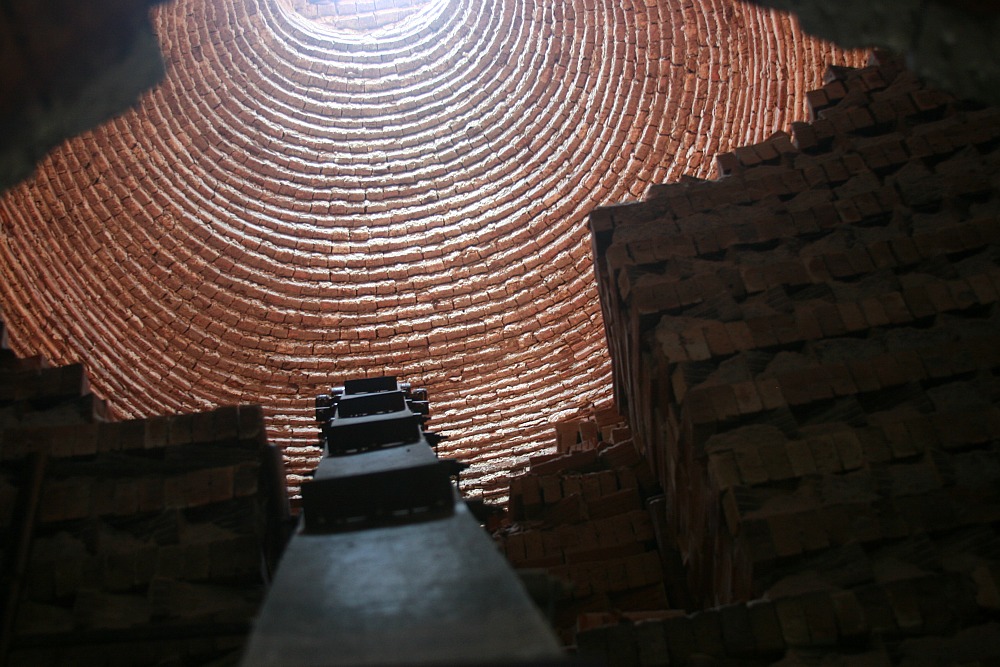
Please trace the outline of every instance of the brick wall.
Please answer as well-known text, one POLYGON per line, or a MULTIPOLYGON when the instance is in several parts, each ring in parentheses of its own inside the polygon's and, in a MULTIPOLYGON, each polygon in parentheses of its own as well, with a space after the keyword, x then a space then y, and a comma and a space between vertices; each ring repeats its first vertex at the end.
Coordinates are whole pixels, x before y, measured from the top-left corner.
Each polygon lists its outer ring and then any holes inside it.
POLYGON ((900 664, 995 661, 1000 652, 996 614, 1000 503, 1000 413, 997 244, 1000 240, 1000 111, 935 92, 883 54, 882 61, 864 69, 830 68, 824 86, 808 95, 813 118, 767 140, 718 156, 719 179, 653 186, 643 202, 599 209, 591 216, 597 268, 618 396, 630 416, 633 432, 666 492, 668 523, 678 543, 698 613, 646 625, 605 628, 579 639, 585 650, 601 653, 624 644, 635 658, 640 635, 664 650, 644 660, 685 664, 700 655, 723 659, 805 661, 825 655, 823 664, 900 664))
MULTIPOLYGON (((292 491, 317 458, 310 403, 334 378, 383 373, 418 379, 435 396, 438 428, 452 436, 442 450, 474 463, 466 478, 470 493, 502 499, 508 474, 543 449, 548 427, 583 404, 607 398, 609 373, 584 219, 596 205, 637 197, 652 183, 711 172, 710 156, 762 138, 805 114, 805 92, 817 85, 825 63, 855 64, 860 57, 804 36, 787 17, 728 0, 637 2, 449 0, 436 21, 410 26, 405 18, 376 39, 311 27, 284 4, 261 0, 178 0, 153 10, 168 77, 130 112, 55 149, 30 180, 0 197, 0 303, 18 353, 86 364, 95 390, 119 419, 204 410, 239 402, 264 405, 269 441, 284 448, 292 491)), ((333 3, 362 15, 387 3, 333 3)))
POLYGON ((427 0, 326 0, 319 2, 307 0, 284 0, 284 4, 306 18, 318 24, 337 30, 355 31, 363 35, 382 30, 390 29, 394 26, 409 27, 410 22, 405 20, 422 10, 435 8, 445 3, 433 3, 427 0))

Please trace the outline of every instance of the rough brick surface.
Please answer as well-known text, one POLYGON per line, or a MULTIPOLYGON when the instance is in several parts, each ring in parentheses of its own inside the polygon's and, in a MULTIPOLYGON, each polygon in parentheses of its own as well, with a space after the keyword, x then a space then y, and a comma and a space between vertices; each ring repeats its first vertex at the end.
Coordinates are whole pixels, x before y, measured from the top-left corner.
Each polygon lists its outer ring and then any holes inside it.
POLYGON ((581 623, 601 625, 609 615, 627 611, 630 618, 686 604, 686 597, 676 593, 685 587, 676 548, 665 532, 662 505, 654 495, 656 484, 648 465, 635 447, 629 428, 613 406, 589 411, 582 417, 556 424, 556 452, 531 458, 528 471, 511 479, 509 509, 502 528, 494 535, 512 566, 521 570, 541 569, 561 584, 550 587, 553 623, 567 646, 575 642, 575 631, 581 623))
POLYGON ((262 411, 254 406, 227 407, 201 413, 109 422, 102 403, 86 392, 80 367, 24 369, 7 350, 0 350, 0 481, 0 557, 4 574, 1 587, 8 602, 4 663, 9 665, 86 664, 150 665, 173 659, 195 665, 237 659, 264 591, 263 566, 273 567, 282 543, 287 504, 276 452, 265 440, 262 411), (32 373, 35 381, 25 384, 24 372, 32 373), (28 387, 30 392, 9 390, 28 387))
POLYGON ((509 472, 543 449, 549 424, 607 396, 610 374, 584 219, 593 206, 640 197, 651 183, 712 173, 710 156, 760 139, 806 113, 805 91, 818 86, 825 63, 857 64, 860 56, 805 37, 787 17, 730 0, 635 2, 471 0, 320 3, 315 11, 344 10, 344 19, 407 11, 376 26, 331 26, 306 20, 287 3, 268 0, 179 0, 154 9, 155 26, 167 61, 167 79, 132 111, 56 149, 34 178, 0 198, 0 303, 20 355, 43 354, 59 364, 82 361, 115 417, 134 418, 244 402, 264 405, 269 441, 285 448, 291 487, 317 462, 310 398, 346 376, 396 374, 427 386, 435 400, 435 429, 450 434, 441 451, 474 463, 466 476, 469 493, 501 498, 509 472))
MULTIPOLYGON (((668 522, 683 559, 698 614, 658 619, 642 635, 666 637, 659 663, 688 664, 707 658, 736 664, 806 664, 822 656, 823 664, 914 664, 924 660, 993 663, 1000 655, 993 612, 1000 508, 1000 352, 997 297, 1000 215, 1000 113, 929 89, 885 56, 866 69, 831 68, 823 88, 808 95, 813 117, 785 133, 718 157, 721 178, 653 187, 647 201, 597 210, 591 217, 598 274, 619 402, 627 406, 633 435, 666 492, 668 522)), ((597 655, 641 630, 638 622, 623 629, 601 627, 579 642, 597 655)))

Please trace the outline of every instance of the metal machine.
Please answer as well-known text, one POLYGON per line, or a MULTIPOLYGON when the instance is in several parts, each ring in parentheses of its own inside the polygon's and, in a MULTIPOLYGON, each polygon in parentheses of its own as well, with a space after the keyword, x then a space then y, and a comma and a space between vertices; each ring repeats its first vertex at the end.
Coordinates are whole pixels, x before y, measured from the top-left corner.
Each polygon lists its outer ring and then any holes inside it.
POLYGON ((302 519, 285 552, 243 658, 244 667, 303 665, 443 665, 548 664, 564 658, 558 641, 514 573, 459 496, 456 481, 462 464, 438 458, 433 447, 441 437, 424 429, 428 416, 427 392, 386 377, 350 381, 317 399, 317 418, 321 425, 324 456, 313 477, 302 489, 302 519))

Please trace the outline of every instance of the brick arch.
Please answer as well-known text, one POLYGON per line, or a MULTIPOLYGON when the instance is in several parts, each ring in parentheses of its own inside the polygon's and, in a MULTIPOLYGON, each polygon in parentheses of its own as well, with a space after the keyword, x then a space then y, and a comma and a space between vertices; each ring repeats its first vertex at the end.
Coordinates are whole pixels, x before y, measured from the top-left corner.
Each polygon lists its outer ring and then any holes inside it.
POLYGON ((442 450, 475 463, 467 475, 470 491, 497 498, 509 472, 545 446, 552 420, 610 395, 609 366, 584 220, 593 207, 638 198, 650 184, 710 174, 713 154, 757 141, 805 116, 805 91, 816 87, 826 64, 859 64, 861 58, 803 35, 787 18, 733 1, 450 0, 447 11, 399 41, 334 40, 270 0, 181 0, 156 10, 155 21, 168 66, 167 79, 132 111, 53 150, 31 179, 0 198, 2 307, 17 352, 86 362, 93 384, 117 416, 143 416, 241 401, 264 404, 271 442, 284 446, 293 488, 315 460, 311 397, 335 380, 365 372, 398 374, 428 386, 434 397, 435 427, 451 435, 442 450))
POLYGON ((306 20, 330 30, 339 31, 351 31, 361 35, 381 37, 390 32, 408 28, 407 24, 418 23, 424 14, 432 13, 439 10, 440 6, 447 4, 447 0, 384 0, 356 2, 356 0, 278 0, 280 5, 297 14, 306 20))

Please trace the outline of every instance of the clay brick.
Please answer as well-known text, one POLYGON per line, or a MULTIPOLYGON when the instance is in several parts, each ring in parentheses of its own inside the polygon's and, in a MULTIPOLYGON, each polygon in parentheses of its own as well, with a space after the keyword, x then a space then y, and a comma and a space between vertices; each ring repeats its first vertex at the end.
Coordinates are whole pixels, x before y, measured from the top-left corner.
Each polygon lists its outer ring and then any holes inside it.
POLYGON ((823 367, 823 371, 832 391, 835 396, 846 396, 856 394, 859 390, 848 367, 842 364, 828 364, 823 367))
POLYGON ((897 265, 897 261, 892 251, 888 241, 879 241, 868 246, 867 250, 873 265, 876 270, 889 268, 893 268, 897 265))
POLYGON ((964 280, 960 279, 948 281, 947 286, 953 301, 959 310, 964 310, 980 303, 970 283, 964 280))
MULTIPOLYGON (((941 443, 937 436, 931 420, 926 417, 922 416, 918 418, 907 420, 905 423, 909 438, 917 451, 930 451, 938 448, 941 443)), ((968 424, 967 420, 959 423, 968 424)), ((984 438, 989 438, 984 432, 984 438)))
POLYGON ((688 393, 684 405, 685 414, 689 417, 694 424, 705 424, 715 422, 718 417, 710 397, 705 391, 693 391, 688 393))
POLYGON ((663 621, 653 620, 648 620, 636 624, 633 630, 634 632, 638 664, 645 665, 664 665, 669 664, 670 660, 667 637, 663 621))
POLYGON ((724 655, 724 645, 722 633, 722 627, 720 614, 713 610, 695 613, 691 615, 691 626, 698 652, 705 655, 721 657, 724 655))
POLYGON ((976 585, 976 602, 982 608, 992 610, 1000 610, 1000 568, 995 564, 990 565, 979 565, 972 573, 972 578, 976 585))
POLYGON ((884 434, 884 438, 889 447, 894 459, 908 458, 921 453, 915 447, 913 442, 910 438, 906 423, 901 421, 886 422, 882 426, 884 434))
POLYGON ((752 334, 755 348, 763 348, 772 347, 778 344, 778 340, 769 323, 765 318, 755 318, 746 322, 752 334))
POLYGON ((769 526, 765 519, 742 519, 739 529, 740 533, 738 541, 751 563, 764 565, 772 563, 778 556, 772 539, 769 526))
POLYGON ((788 344, 798 342, 802 339, 801 333, 796 326, 795 318, 788 316, 779 315, 769 318, 771 322, 771 329, 777 339, 779 344, 788 344))
POLYGON ((890 321, 883 304, 880 300, 874 297, 864 298, 860 304, 863 313, 868 323, 871 327, 878 327, 888 325, 890 321))
POLYGON ((850 262, 846 253, 842 252, 838 253, 825 254, 822 258, 828 273, 833 279, 843 279, 853 276, 856 272, 853 266, 850 262))
POLYGON ((666 635, 671 663, 686 664, 692 654, 699 652, 699 648, 691 618, 686 616, 668 619, 664 623, 664 630, 666 635))
POLYGON ((884 388, 901 385, 908 381, 908 374, 902 364, 892 355, 885 354, 874 357, 870 360, 872 370, 877 378, 880 385, 884 388))
POLYGON ((746 485, 751 485, 763 484, 770 479, 767 469, 756 448, 752 447, 740 447, 732 451, 739 469, 740 477, 746 485))
POLYGON ((860 440, 853 431, 833 432, 830 437, 838 452, 841 464, 845 471, 857 469, 863 466, 865 459, 860 440))
POLYGON ((908 633, 920 632, 923 627, 923 619, 914 586, 910 581, 904 580, 900 580, 885 584, 885 591, 897 625, 901 631, 908 633))
POLYGON ((192 421, 190 417, 186 415, 175 415, 167 418, 167 425, 168 433, 167 438, 170 446, 177 446, 190 444, 192 440, 192 421))
POLYGON ((907 308, 901 294, 897 292, 892 292, 882 296, 879 300, 889 320, 893 324, 904 324, 912 321, 913 316, 907 308))
POLYGON ((539 476, 539 481, 542 499, 545 504, 552 504, 558 502, 562 497, 562 491, 559 477, 555 475, 539 476))
POLYGON ((145 420, 145 432, 144 447, 147 449, 162 448, 167 446, 169 442, 169 419, 166 417, 156 417, 145 420))
POLYGON ((796 327, 802 340, 817 340, 823 338, 824 335, 819 323, 812 313, 803 309, 796 309, 795 315, 796 321, 796 327))
POLYGON ((868 323, 857 303, 842 303, 836 304, 840 317, 847 332, 854 332, 863 330, 868 328, 868 323))
POLYGON ((920 253, 912 239, 904 237, 899 237, 893 239, 889 242, 894 256, 895 256, 898 264, 903 266, 913 264, 920 261, 921 257, 920 253))
POLYGON ((902 350, 893 355, 898 365, 902 370, 905 381, 912 382, 919 382, 929 376, 922 362, 920 353, 914 350, 902 350))
POLYGON ((542 502, 541 489, 537 475, 526 475, 521 480, 521 490, 523 502, 526 508, 540 505, 542 502))
POLYGON ((165 485, 163 480, 159 478, 145 478, 138 481, 137 504, 137 511, 142 512, 151 512, 158 511, 164 508, 165 504, 165 485))
POLYGON ((798 599, 794 598, 782 598, 775 601, 774 605, 785 642, 789 647, 800 646, 808 646, 811 642, 808 623, 805 612, 798 599))
POLYGON ((789 405, 803 405, 813 401, 831 398, 833 393, 820 368, 815 368, 784 373, 778 378, 782 395, 789 405))
POLYGON ((795 515, 789 514, 768 516, 767 523, 770 529, 771 539, 774 545, 777 556, 781 558, 800 555, 804 548, 800 538, 799 524, 795 515))
POLYGON ((265 443, 265 432, 263 410, 260 405, 242 405, 238 407, 237 424, 238 436, 241 442, 250 447, 256 449, 260 448, 265 443))
POLYGON ((773 481, 781 481, 795 477, 796 473, 787 454, 786 443, 776 443, 761 444, 757 449, 761 463, 767 471, 767 477, 773 481))
POLYGON ((748 611, 745 605, 737 604, 725 606, 719 609, 719 613, 721 621, 722 636, 725 653, 730 656, 741 656, 754 655, 757 649, 756 642, 748 611))
POLYGON ((808 447, 817 472, 821 474, 832 474, 842 472, 843 468, 837 447, 832 441, 825 438, 811 438, 804 441, 808 447))
POLYGON ((938 312, 946 312, 958 309, 957 303, 953 300, 950 291, 945 283, 935 282, 924 286, 926 293, 927 300, 932 304, 933 311, 938 312))
POLYGON ((781 391, 780 385, 776 379, 768 378, 755 380, 755 384, 765 410, 771 410, 786 406, 786 401, 781 391))
POLYGON ((909 310, 916 319, 932 316, 939 312, 939 307, 929 296, 925 287, 918 287, 904 290, 902 294, 905 302, 909 310))
POLYGON ((726 322, 725 325, 727 334, 735 349, 740 351, 753 349, 755 344, 752 332, 744 321, 726 322))
POLYGON ((829 646, 836 645, 838 640, 838 632, 835 614, 835 609, 829 594, 821 591, 800 596, 798 600, 803 610, 810 638, 810 644, 814 646, 829 646))
POLYGON ((723 356, 731 354, 737 350, 728 335, 727 328, 721 323, 714 323, 705 327, 702 331, 705 340, 708 346, 712 356, 723 356))
POLYGON ((793 440, 786 443, 785 449, 793 470, 797 477, 814 474, 818 472, 816 463, 813 457, 812 451, 806 441, 802 440, 793 440))
POLYGON ((214 433, 214 440, 234 440, 239 437, 238 416, 238 410, 236 406, 225 406, 219 408, 212 412, 213 418, 213 424, 212 429, 214 433))
POLYGON ((722 490, 737 486, 743 483, 736 460, 735 456, 731 451, 712 453, 709 458, 709 466, 708 466, 710 477, 716 489, 722 490))
POLYGON ((892 453, 887 441, 883 435, 881 430, 873 427, 862 429, 856 431, 864 454, 865 460, 870 463, 879 463, 889 461, 892 457, 892 453))
POLYGON ((786 645, 780 622, 773 602, 758 600, 747 604, 747 614, 748 620, 754 640, 756 651, 761 654, 772 654, 779 653, 785 650, 786 645))
POLYGON ((705 337, 705 332, 700 329, 689 329, 681 333, 681 341, 688 358, 695 361, 700 361, 710 359, 713 354, 705 337))
POLYGON ((872 365, 867 361, 851 361, 846 365, 851 372, 851 377, 854 378, 854 383, 858 390, 863 392, 870 391, 877 391, 883 387, 872 365))
POLYGON ((764 404, 757 390, 756 384, 752 381, 745 381, 732 384, 731 388, 734 393, 739 413, 742 415, 754 414, 764 410, 764 404))

